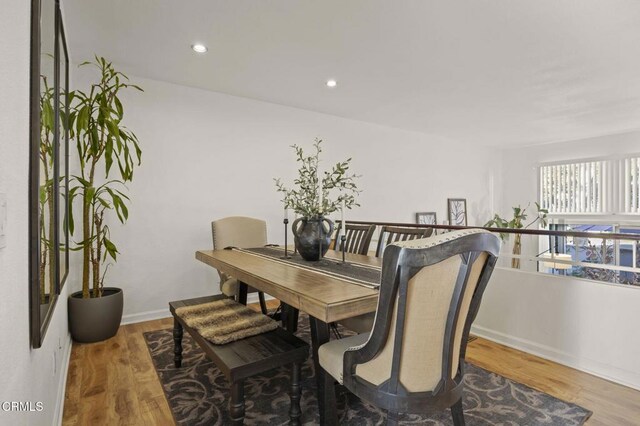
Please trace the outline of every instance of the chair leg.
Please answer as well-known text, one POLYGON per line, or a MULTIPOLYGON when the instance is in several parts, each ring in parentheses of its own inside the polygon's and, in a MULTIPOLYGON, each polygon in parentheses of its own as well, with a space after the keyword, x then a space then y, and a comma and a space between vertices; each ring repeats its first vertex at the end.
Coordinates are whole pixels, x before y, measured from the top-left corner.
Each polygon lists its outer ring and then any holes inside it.
POLYGON ((452 407, 451 405, 451 410, 454 426, 464 426, 465 424, 464 415, 463 410, 462 399, 459 399, 452 407))
POLYGON ((243 381, 239 381, 231 384, 231 397, 229 403, 229 411, 230 419, 233 425, 242 425, 243 423, 245 413, 244 394, 244 385, 243 381))
POLYGON ((314 368, 318 388, 317 392, 318 396, 318 406, 320 417, 320 424, 330 426, 338 424, 337 413, 335 389, 334 388, 334 379, 319 365, 318 349, 321 345, 329 341, 330 337, 328 324, 314 317, 309 317, 311 333, 314 368))
POLYGON ((300 402, 301 398, 301 394, 300 377, 301 367, 300 363, 296 362, 292 365, 290 400, 290 409, 289 413, 290 417, 290 424, 294 426, 300 426, 301 409, 300 402))
POLYGON ((334 378, 323 369, 320 374, 323 376, 321 379, 323 383, 319 391, 324 394, 324 423, 322 421, 322 414, 321 417, 321 423, 330 426, 334 426, 339 424, 337 411, 336 388, 335 389, 336 382, 334 378))
POLYGON ((179 323, 178 319, 174 317, 173 339, 174 341, 174 366, 180 369, 182 361, 182 354, 183 350, 182 346, 183 328, 181 324, 179 323))
POLYGON ((267 315, 268 313, 268 311, 266 303, 265 296, 263 292, 259 291, 258 293, 259 303, 261 308, 262 314, 267 315))
POLYGON ((397 426, 399 423, 399 416, 397 412, 389 411, 387 413, 387 420, 386 425, 389 426, 397 426))

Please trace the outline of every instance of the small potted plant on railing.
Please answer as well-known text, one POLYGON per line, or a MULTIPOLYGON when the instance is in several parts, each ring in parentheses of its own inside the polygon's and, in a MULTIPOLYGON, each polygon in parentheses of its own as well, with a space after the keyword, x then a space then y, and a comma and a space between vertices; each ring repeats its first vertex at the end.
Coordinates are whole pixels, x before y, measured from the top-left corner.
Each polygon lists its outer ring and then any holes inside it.
POLYGON ((315 150, 314 154, 307 156, 300 146, 293 145, 299 165, 298 176, 294 181, 295 188, 290 189, 286 188, 280 179, 275 179, 277 191, 282 193, 285 209, 293 209, 295 213, 301 217, 295 220, 292 225, 296 246, 301 256, 307 260, 319 260, 326 252, 329 247, 333 224, 326 216, 340 209, 350 209, 359 205, 355 200, 361 191, 357 188, 356 181, 360 176, 355 174, 348 174, 352 158, 335 164, 330 171, 320 172, 319 167, 322 140, 316 138, 313 146, 315 150), (324 227, 327 222, 328 228, 324 227))
MULTIPOLYGON (((82 201, 82 239, 74 250, 81 250, 83 255, 82 290, 69 296, 69 322, 71 334, 75 340, 82 342, 92 342, 104 340, 116 334, 120 324, 123 308, 123 291, 119 288, 103 286, 109 264, 102 268, 108 257, 116 261, 118 250, 111 237, 106 214, 114 212, 120 222, 125 223, 128 217, 127 202, 129 198, 124 192, 126 182, 132 181, 135 164, 140 165, 141 152, 136 135, 123 126, 124 109, 119 96, 120 90, 130 88, 142 91, 138 86, 127 83, 128 79, 103 58, 96 57, 94 62, 86 62, 80 65, 94 65, 100 72, 100 81, 92 84, 88 93, 77 91, 70 93, 71 110, 68 127, 76 141, 80 173, 73 177, 74 186, 70 189, 69 198, 73 201, 77 195, 82 201), (108 179, 113 167, 116 171, 118 179, 108 179), (98 169, 104 169, 104 179, 99 179, 97 175, 98 169)), ((70 213, 69 226, 73 234, 73 217, 70 213)))
MULTIPOLYGON (((535 203, 537 211, 535 219, 525 225, 524 223, 528 217, 527 210, 530 206, 530 203, 524 209, 519 205, 513 208, 513 218, 509 221, 501 217, 497 214, 483 226, 488 227, 519 229, 527 228, 538 222, 544 227, 546 227, 548 210, 540 207, 539 203, 535 203)), ((513 249, 512 251, 514 255, 521 255, 521 234, 515 234, 513 249)), ((520 258, 512 258, 512 268, 519 269, 520 267, 520 258)), ((501 238, 504 239, 506 235, 501 233, 501 238)))

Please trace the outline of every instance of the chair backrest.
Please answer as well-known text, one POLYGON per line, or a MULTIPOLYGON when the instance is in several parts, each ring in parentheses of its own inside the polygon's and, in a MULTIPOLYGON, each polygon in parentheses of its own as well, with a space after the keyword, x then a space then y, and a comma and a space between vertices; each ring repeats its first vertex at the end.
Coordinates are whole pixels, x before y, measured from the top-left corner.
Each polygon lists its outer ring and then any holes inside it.
POLYGON ((405 227, 383 226, 381 227, 376 252, 376 257, 381 257, 386 247, 394 242, 411 240, 430 237, 433 232, 433 228, 411 228, 405 227))
POLYGON ((493 270, 500 248, 500 239, 486 230, 469 229, 423 239, 393 243, 386 248, 384 255, 379 301, 372 331, 367 342, 359 347, 351 348, 345 353, 343 376, 345 385, 362 398, 384 408, 404 412, 420 412, 436 399, 449 401, 447 407, 460 398, 462 391, 463 362, 470 326, 476 316, 484 290, 493 270))
MULTIPOLYGON (((346 229, 345 236, 345 252, 366 255, 368 252, 372 237, 377 226, 373 224, 365 225, 351 224, 347 222, 345 228, 346 229)), ((341 223, 336 234, 334 247, 341 252, 342 249, 342 242, 340 238, 340 230, 343 225, 341 223)))
MULTIPOLYGON (((267 244, 267 229, 266 222, 262 220, 248 217, 234 216, 216 220, 211 223, 213 247, 214 250, 223 249, 230 246, 241 248, 249 248, 262 247, 267 244)), ((229 278, 224 274, 219 272, 221 282, 229 278)))
POLYGON ((267 244, 267 231, 266 222, 262 220, 248 217, 233 216, 216 220, 211 223, 213 243, 213 249, 223 249, 230 246, 241 248, 247 248, 262 247, 267 244))

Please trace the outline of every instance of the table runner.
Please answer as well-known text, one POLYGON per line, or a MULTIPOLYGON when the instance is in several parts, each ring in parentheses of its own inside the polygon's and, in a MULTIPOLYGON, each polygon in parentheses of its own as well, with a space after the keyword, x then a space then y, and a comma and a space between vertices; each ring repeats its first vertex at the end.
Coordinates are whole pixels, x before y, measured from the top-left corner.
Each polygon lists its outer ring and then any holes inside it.
POLYGON ((347 282, 363 286, 369 288, 376 289, 380 286, 381 269, 373 266, 350 262, 343 263, 336 259, 332 259, 324 258, 319 261, 309 261, 305 260, 298 254, 289 253, 292 259, 283 259, 284 253, 284 248, 277 246, 266 246, 266 247, 242 249, 234 248, 234 249, 270 259, 271 260, 334 277, 345 280, 347 282))

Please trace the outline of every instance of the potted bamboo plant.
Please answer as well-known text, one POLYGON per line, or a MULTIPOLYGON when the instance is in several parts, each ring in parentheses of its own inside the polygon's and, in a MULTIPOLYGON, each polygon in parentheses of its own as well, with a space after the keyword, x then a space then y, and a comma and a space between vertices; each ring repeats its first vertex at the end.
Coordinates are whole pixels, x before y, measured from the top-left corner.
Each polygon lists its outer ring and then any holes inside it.
MULTIPOLYGON (((71 112, 68 121, 71 134, 76 142, 80 173, 73 176, 69 197, 72 201, 78 198, 82 203, 82 238, 74 249, 82 252, 82 290, 74 293, 69 298, 69 320, 71 335, 78 342, 92 342, 104 340, 116 334, 120 324, 123 308, 123 292, 121 288, 103 286, 109 265, 108 260, 117 261, 118 250, 111 238, 108 216, 114 214, 122 224, 129 218, 125 183, 132 181, 135 166, 140 164, 141 152, 136 135, 123 125, 124 109, 119 95, 122 90, 131 89, 142 91, 140 87, 128 83, 128 78, 103 58, 96 56, 94 62, 85 62, 80 66, 94 66, 100 71, 100 80, 90 85, 88 92, 76 91, 70 93, 71 112)), ((74 222, 71 214, 69 224, 70 232, 74 234, 74 222)))

